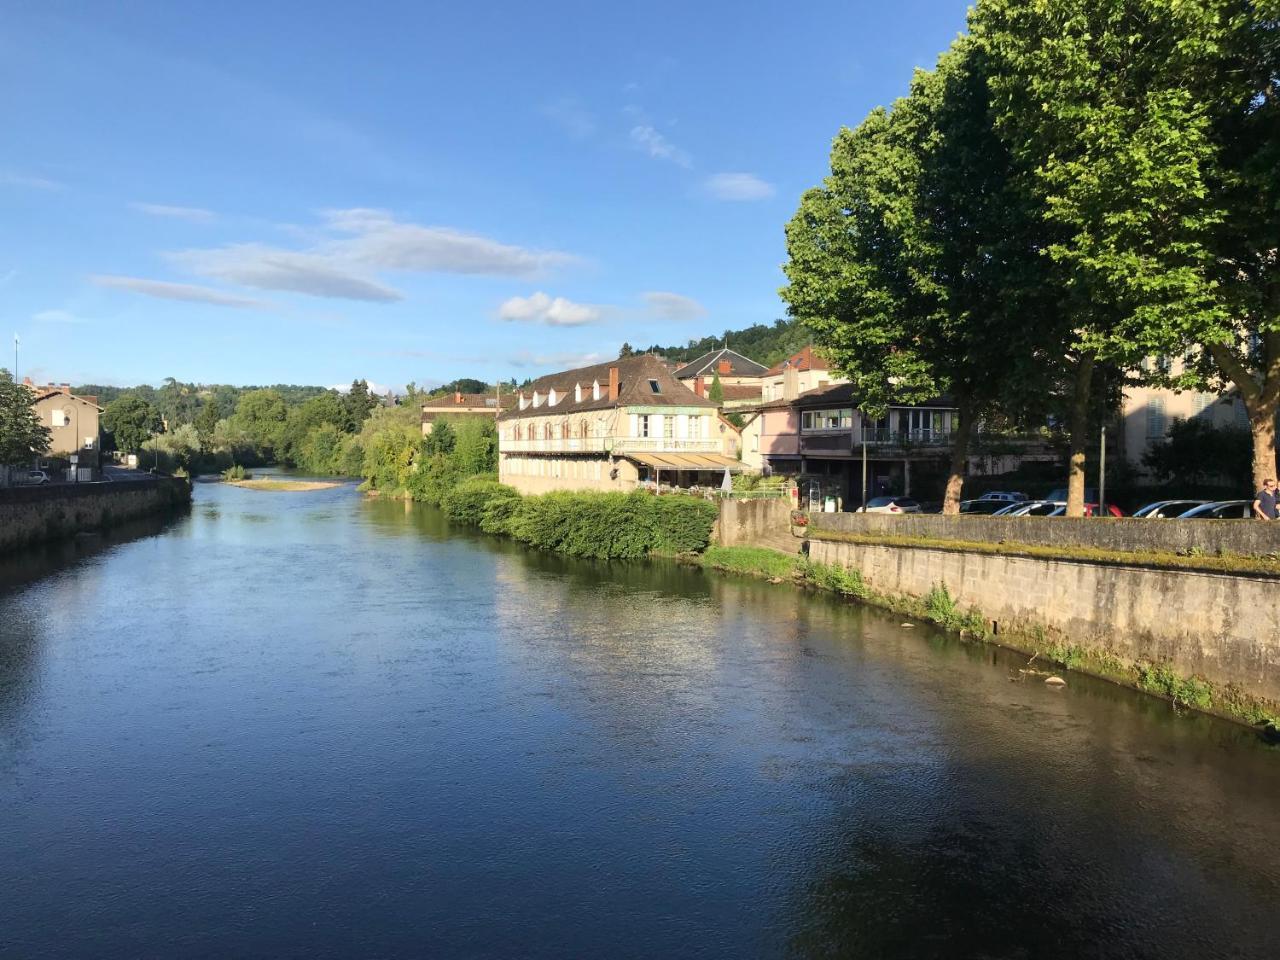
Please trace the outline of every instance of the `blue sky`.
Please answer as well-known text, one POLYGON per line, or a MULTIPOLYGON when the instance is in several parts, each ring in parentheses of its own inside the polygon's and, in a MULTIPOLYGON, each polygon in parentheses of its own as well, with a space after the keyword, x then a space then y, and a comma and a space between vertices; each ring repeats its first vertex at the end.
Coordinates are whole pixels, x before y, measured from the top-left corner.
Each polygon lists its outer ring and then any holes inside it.
POLYGON ((21 370, 43 379, 124 384, 175 378, 205 382, 338 384, 359 377, 396 387, 465 377, 520 378, 615 355, 620 344, 670 343, 780 317, 784 227, 803 190, 821 180, 835 131, 905 92, 913 67, 929 65, 965 24, 962 0, 879 3, 440 3, 221 2, 217 4, 13 2, 1 2, 0 99, 0 325, 22 336, 21 370))

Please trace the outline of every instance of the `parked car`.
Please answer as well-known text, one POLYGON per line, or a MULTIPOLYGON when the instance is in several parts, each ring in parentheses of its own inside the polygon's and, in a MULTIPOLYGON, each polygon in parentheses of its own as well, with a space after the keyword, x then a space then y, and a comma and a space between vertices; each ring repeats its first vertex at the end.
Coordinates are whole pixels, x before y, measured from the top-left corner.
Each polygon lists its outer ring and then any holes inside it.
POLYGON ((867 504, 866 512, 883 513, 920 513, 920 505, 916 500, 906 497, 891 497, 885 496, 872 498, 867 504))
POLYGON ((20 482, 30 485, 50 484, 50 478, 47 472, 43 470, 31 470, 26 473, 20 482))
POLYGON ((960 507, 960 514, 971 514, 988 515, 1008 509, 1011 505, 1008 501, 996 500, 977 499, 962 501, 960 507))
POLYGON ((1196 507, 1180 515, 1178 519, 1248 519, 1252 517, 1252 501, 1240 500, 1209 502, 1196 507))
POLYGON ((1058 508, 1065 508, 1065 503, 1058 501, 1030 501, 1023 503, 1015 503, 997 512, 994 516, 1051 516, 1058 508))
POLYGON ((1155 519, 1177 517, 1196 507, 1208 504, 1211 501, 1199 500, 1166 500, 1150 503, 1140 508, 1134 512, 1133 517, 1155 519))
MULTIPOLYGON (((1047 500, 1056 501, 1065 503, 1068 499, 1068 487, 1057 488, 1048 495, 1047 500)), ((1098 493, 1096 488, 1085 487, 1084 492, 1084 501, 1096 503, 1098 500, 1098 493)))
MULTIPOLYGON (((1098 514, 1098 504, 1094 503, 1086 503, 1084 506, 1084 515, 1087 517, 1092 517, 1098 514)), ((1106 511, 1111 517, 1124 517, 1123 510, 1113 504, 1108 504, 1106 511)), ((1058 509, 1048 515, 1050 516, 1066 516, 1066 504, 1062 504, 1058 509)))
POLYGON ((943 509, 944 504, 940 501, 920 502, 920 512, 930 514, 941 514, 943 509))
POLYGON ((1013 491, 990 491, 981 495, 978 499, 982 501, 1017 502, 1023 502, 1029 499, 1025 493, 1013 491))

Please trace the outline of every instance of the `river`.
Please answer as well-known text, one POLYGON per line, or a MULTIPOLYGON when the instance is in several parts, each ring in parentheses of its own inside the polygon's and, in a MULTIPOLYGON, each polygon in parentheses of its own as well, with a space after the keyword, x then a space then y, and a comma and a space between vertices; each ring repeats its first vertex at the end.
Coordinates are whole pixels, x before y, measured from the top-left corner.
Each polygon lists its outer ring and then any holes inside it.
POLYGON ((0 949, 2 957, 780 957, 1191 958, 1280 956, 1280 753, 1243 729, 1082 677, 1057 690, 1017 677, 1025 659, 834 599, 657 562, 613 565, 572 561, 448 527, 435 510, 364 500, 349 486, 304 495, 198 484, 192 512, 169 524, 27 556, 0 570, 0 949))

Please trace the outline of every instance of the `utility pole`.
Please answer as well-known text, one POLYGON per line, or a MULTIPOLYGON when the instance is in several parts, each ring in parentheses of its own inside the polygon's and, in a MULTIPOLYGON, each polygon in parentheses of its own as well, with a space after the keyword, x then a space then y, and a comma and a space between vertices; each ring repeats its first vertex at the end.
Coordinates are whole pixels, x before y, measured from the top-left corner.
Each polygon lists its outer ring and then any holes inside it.
POLYGON ((1106 502, 1106 478, 1105 474, 1106 468, 1106 443, 1107 429, 1104 421, 1101 427, 1101 434, 1099 460, 1099 494, 1098 515, 1105 516, 1106 502))

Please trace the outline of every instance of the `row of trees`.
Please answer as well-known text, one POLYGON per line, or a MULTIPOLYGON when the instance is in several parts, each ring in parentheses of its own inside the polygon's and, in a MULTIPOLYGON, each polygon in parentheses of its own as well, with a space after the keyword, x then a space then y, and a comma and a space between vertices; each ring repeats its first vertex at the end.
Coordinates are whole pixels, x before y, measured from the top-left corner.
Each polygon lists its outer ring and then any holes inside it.
POLYGON ((855 382, 868 413, 946 393, 961 410, 944 509, 956 511, 973 424, 1038 425, 1057 417, 1070 437, 1069 514, 1083 514, 1084 465, 1091 413, 1127 378, 1166 387, 1237 391, 1250 416, 1255 482, 1276 472, 1275 428, 1280 392, 1280 0, 980 0, 970 14, 970 33, 956 41, 931 72, 918 71, 906 97, 837 135, 824 185, 807 192, 787 229, 789 284, 781 291, 791 314, 809 326, 833 363, 855 382), (1186 355, 1186 368, 1175 375, 1142 362, 1152 355, 1186 355))
POLYGON ((620 351, 620 358, 642 353, 657 354, 673 362, 686 363, 707 353, 720 349, 726 345, 741 354, 770 367, 793 355, 810 343, 812 333, 795 320, 779 319, 772 324, 756 324, 736 330, 727 330, 719 335, 690 340, 684 345, 661 346, 656 344, 644 349, 635 348, 629 343, 624 343, 620 351))

